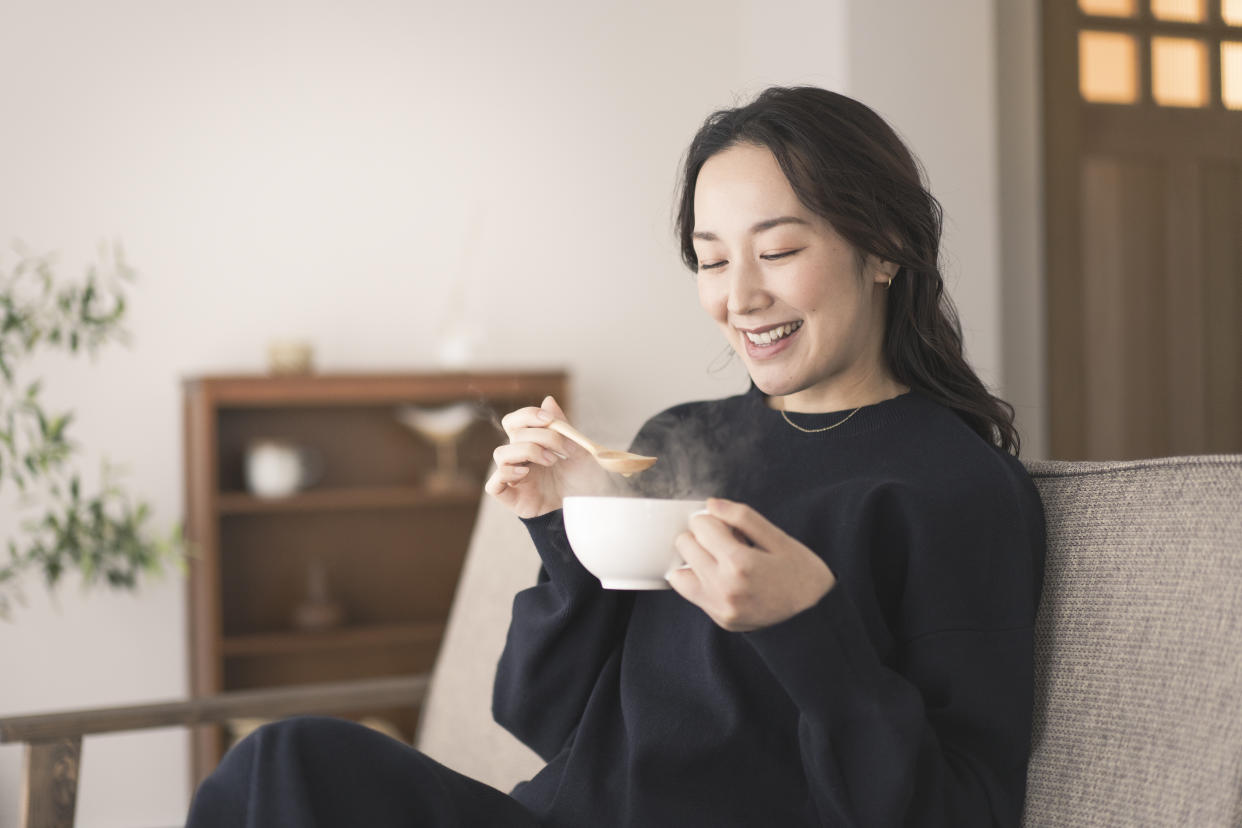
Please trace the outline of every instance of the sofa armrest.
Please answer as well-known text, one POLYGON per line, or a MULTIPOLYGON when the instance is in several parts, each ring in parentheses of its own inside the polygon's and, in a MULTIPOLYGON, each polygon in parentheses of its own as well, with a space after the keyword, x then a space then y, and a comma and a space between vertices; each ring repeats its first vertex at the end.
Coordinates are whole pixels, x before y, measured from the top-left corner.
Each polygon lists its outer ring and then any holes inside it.
POLYGON ((81 740, 84 735, 162 727, 214 724, 241 717, 284 717, 293 715, 338 713, 373 707, 419 705, 425 695, 429 676, 424 674, 231 692, 211 696, 131 706, 97 708, 0 718, 0 743, 23 743, 27 744, 20 822, 22 828, 73 828, 81 740))

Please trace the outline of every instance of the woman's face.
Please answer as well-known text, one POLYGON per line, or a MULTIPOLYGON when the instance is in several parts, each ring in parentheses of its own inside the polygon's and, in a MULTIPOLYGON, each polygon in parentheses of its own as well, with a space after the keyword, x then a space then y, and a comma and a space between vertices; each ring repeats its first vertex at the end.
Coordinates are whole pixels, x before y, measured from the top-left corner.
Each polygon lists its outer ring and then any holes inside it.
POLYGON ((783 397, 783 408, 794 411, 834 411, 885 399, 899 391, 882 358, 884 323, 884 285, 896 268, 873 257, 861 264, 854 248, 825 220, 802 205, 769 149, 749 144, 737 144, 709 158, 698 175, 694 200, 694 245, 699 264, 697 282, 701 305, 720 326, 732 348, 743 358, 754 384, 771 397, 783 397))

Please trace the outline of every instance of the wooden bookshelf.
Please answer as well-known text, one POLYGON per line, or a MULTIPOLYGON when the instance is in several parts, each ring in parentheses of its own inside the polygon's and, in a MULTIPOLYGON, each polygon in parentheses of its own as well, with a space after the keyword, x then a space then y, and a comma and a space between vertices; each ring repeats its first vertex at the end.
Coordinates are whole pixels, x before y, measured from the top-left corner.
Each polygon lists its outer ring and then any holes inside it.
MULTIPOLYGON (((192 545, 188 585, 190 682, 192 695, 425 672, 433 665, 495 447, 506 440, 498 422, 507 411, 538 403, 549 393, 564 401, 567 384, 563 371, 515 373, 336 374, 289 377, 249 376, 200 376, 184 381, 186 531, 192 545), (395 417, 399 405, 440 406, 462 401, 474 402, 481 415, 460 439, 457 459, 475 483, 458 491, 432 491, 424 483, 436 460, 433 445, 405 427, 395 417), (322 459, 322 474, 316 485, 283 498, 259 497, 247 491, 244 471, 246 446, 258 439, 277 439, 313 448, 322 459), (307 567, 313 559, 325 566, 330 593, 345 608, 345 621, 329 630, 297 630, 292 613, 307 593, 307 567)), ((195 785, 215 767, 230 741, 225 726, 196 727, 192 743, 192 772, 195 785)), ((418 710, 412 706, 351 712, 349 716, 382 715, 412 741, 418 710)))
POLYGON ((263 498, 240 492, 225 492, 219 496, 218 507, 221 514, 274 514, 303 511, 349 511, 467 506, 479 503, 477 492, 447 493, 430 492, 418 486, 390 486, 386 487, 362 487, 306 491, 284 498, 263 498))
POLYGON ((222 639, 221 652, 226 656, 264 656, 303 652, 326 652, 357 647, 378 647, 394 645, 437 645, 443 634, 445 625, 441 622, 412 622, 395 624, 362 626, 358 625, 324 632, 305 632, 299 631, 235 635, 222 639))

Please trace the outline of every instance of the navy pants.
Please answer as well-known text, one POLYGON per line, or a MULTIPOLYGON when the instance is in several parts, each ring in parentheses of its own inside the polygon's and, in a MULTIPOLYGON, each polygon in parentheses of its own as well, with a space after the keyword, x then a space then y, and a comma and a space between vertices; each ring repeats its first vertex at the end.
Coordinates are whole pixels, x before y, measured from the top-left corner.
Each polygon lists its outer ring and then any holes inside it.
POLYGON ((370 828, 475 828, 538 828, 538 822, 526 808, 506 794, 445 767, 415 749, 367 727, 341 719, 306 716, 263 725, 228 751, 214 772, 200 786, 192 800, 186 828, 334 828, 338 826, 366 826, 370 828))

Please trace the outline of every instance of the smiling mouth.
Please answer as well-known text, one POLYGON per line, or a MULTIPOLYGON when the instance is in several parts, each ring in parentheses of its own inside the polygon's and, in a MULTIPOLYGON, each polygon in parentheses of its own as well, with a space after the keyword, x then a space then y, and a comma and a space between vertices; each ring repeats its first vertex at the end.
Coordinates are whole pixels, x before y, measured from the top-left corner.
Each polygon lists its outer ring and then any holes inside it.
POLYGON ((778 326, 760 333, 754 333, 747 331, 743 331, 744 335, 751 344, 760 347, 769 346, 791 335, 802 327, 803 321, 798 321, 778 326))

